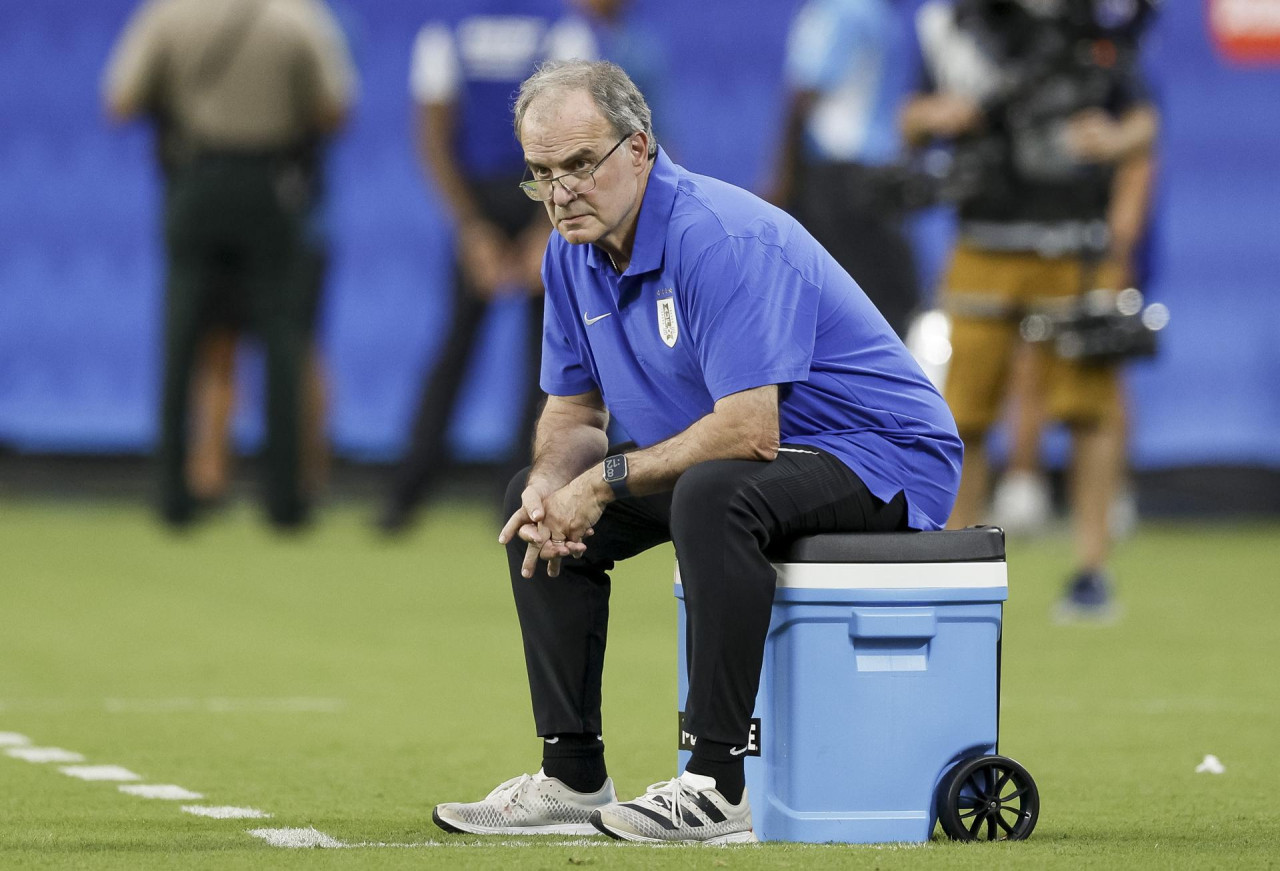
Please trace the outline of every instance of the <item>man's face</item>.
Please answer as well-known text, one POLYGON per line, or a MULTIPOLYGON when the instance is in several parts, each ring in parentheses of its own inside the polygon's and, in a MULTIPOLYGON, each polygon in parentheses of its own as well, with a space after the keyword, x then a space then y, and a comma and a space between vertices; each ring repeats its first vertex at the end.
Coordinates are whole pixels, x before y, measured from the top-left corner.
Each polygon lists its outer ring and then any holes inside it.
MULTIPOLYGON (((567 173, 589 169, 609 153, 619 138, 585 91, 576 90, 568 92, 549 92, 534 100, 527 110, 521 128, 524 155, 534 179, 550 179, 567 173)), ((594 243, 620 229, 626 236, 627 225, 635 220, 640 178, 647 162, 645 137, 639 136, 627 140, 594 171, 595 188, 585 193, 572 194, 559 183, 554 184, 552 198, 545 203, 549 217, 558 232, 571 244, 594 243)))

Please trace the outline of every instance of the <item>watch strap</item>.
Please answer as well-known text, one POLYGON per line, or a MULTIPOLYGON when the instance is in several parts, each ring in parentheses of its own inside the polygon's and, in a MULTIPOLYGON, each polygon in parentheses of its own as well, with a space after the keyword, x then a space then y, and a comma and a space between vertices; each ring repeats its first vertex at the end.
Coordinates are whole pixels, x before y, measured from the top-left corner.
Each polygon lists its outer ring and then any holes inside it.
POLYGON ((609 485, 616 499, 626 498, 631 495, 628 485, 629 469, 626 456, 622 454, 617 454, 606 457, 603 464, 603 478, 609 485))

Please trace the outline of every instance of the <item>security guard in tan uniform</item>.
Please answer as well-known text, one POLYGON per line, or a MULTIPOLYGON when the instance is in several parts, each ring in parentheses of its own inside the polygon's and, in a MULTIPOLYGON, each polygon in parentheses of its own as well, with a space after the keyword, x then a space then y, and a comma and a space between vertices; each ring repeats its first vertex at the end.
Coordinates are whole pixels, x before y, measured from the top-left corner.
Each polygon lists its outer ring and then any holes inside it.
POLYGON ((305 357, 303 224, 309 205, 308 153, 316 138, 339 128, 353 98, 355 76, 342 35, 322 0, 148 0, 136 12, 114 50, 106 75, 105 94, 109 114, 118 121, 148 115, 157 123, 160 158, 166 175, 165 228, 168 262, 165 360, 160 451, 162 474, 161 512, 166 522, 180 526, 193 520, 195 504, 184 477, 191 373, 196 349, 214 312, 228 305, 226 295, 240 293, 252 327, 264 343, 267 373, 266 496, 270 520, 282 528, 304 523, 308 509, 300 485, 300 379, 305 357))

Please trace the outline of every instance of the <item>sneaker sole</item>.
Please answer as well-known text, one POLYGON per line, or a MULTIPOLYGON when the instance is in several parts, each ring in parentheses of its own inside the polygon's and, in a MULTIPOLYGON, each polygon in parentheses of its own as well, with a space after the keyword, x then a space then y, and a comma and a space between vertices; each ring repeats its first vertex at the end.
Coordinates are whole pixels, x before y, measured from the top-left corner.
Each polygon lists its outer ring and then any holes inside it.
POLYGON ((664 839, 648 838, 632 833, 608 828, 601 818, 598 812, 591 814, 591 825, 600 832, 616 840, 640 843, 659 844, 696 844, 717 845, 737 843, 758 843, 758 839, 754 834, 753 830, 731 833, 708 839, 664 839))
POLYGON ((437 807, 432 813, 432 820, 438 827, 447 832, 456 834, 501 835, 515 836, 524 835, 551 835, 592 836, 600 834, 591 823, 571 824, 558 824, 538 826, 504 827, 484 827, 442 818, 437 807))

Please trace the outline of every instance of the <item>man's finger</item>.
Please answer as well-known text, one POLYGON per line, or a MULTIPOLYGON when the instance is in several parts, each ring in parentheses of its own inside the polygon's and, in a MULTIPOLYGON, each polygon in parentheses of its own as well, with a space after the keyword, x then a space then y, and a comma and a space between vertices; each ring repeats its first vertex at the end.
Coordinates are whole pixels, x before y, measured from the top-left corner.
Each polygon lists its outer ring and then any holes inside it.
POLYGON ((544 519, 545 513, 540 496, 532 489, 527 488, 522 494, 522 505, 531 520, 535 522, 540 522, 544 519))
POLYGON ((532 578, 535 569, 538 561, 539 553, 541 549, 539 545, 530 542, 527 548, 525 556, 522 565, 521 573, 524 578, 532 578))
POLYGON ((547 562, 547 573, 549 577, 558 577, 560 572, 561 558, 559 557, 554 557, 547 562))
POLYGON ((500 533, 498 539, 500 544, 505 544, 511 541, 521 527, 528 523, 530 519, 524 507, 515 512, 506 523, 500 533))

